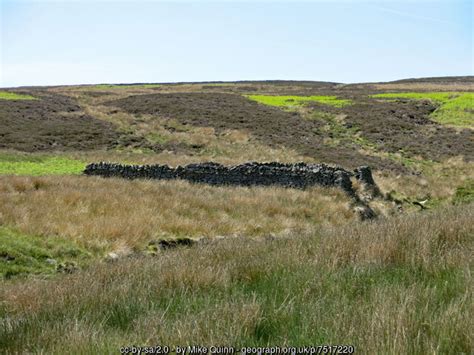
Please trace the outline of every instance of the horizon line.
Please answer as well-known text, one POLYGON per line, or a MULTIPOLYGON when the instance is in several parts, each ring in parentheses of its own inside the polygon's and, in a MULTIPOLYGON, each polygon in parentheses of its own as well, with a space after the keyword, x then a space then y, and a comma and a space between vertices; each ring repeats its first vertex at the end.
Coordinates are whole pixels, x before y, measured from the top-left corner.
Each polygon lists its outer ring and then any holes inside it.
POLYGON ((474 79, 474 74, 470 75, 437 76, 427 77, 414 77, 385 81, 350 82, 336 82, 320 80, 303 80, 281 79, 263 79, 245 80, 247 79, 239 80, 221 80, 199 81, 182 81, 160 82, 123 82, 117 83, 109 82, 91 83, 69 84, 38 85, 25 85, 0 87, 2 89, 25 88, 52 87, 77 86, 113 85, 160 85, 200 84, 226 83, 235 84, 241 83, 276 82, 284 83, 282 82, 308 83, 321 83, 337 85, 375 84, 386 83, 394 83, 402 81, 415 80, 421 81, 425 79, 439 79, 444 78, 448 79, 461 78, 470 78, 474 79))

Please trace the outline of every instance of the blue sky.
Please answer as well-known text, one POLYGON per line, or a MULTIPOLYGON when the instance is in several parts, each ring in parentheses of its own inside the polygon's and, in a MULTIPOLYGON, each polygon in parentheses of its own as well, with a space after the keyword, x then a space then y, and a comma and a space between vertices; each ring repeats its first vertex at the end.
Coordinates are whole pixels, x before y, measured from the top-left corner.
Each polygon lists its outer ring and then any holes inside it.
POLYGON ((351 82, 385 81, 413 77, 459 75, 473 75, 473 8, 472 1, 341 1, 239 1, 107 1, 77 0, 63 1, 1 0, 1 45, 0 86, 114 83, 282 79, 351 82))

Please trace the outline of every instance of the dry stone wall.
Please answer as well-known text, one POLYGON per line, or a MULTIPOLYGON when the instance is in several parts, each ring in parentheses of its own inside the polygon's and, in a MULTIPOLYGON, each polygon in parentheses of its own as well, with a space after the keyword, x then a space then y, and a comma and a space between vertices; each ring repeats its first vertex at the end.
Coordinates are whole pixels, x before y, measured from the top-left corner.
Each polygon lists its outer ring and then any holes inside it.
POLYGON ((338 187, 351 196, 356 196, 350 177, 355 176, 366 183, 375 185, 369 167, 358 167, 354 173, 339 167, 333 167, 323 164, 314 164, 298 163, 292 164, 274 163, 261 163, 251 162, 234 166, 226 166, 213 162, 193 164, 173 168, 166 165, 124 165, 113 163, 101 162, 88 164, 83 174, 107 177, 117 177, 129 179, 181 179, 196 183, 204 183, 214 185, 231 185, 250 186, 257 185, 264 186, 275 185, 294 188, 305 188, 313 186, 338 187))

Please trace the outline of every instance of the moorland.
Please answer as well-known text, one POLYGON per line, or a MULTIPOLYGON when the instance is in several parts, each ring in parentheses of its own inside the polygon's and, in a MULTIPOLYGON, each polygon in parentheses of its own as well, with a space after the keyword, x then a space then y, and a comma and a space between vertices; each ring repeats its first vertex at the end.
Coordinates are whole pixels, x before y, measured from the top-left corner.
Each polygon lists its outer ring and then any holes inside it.
POLYGON ((0 93, 0 353, 112 353, 127 345, 217 345, 246 346, 348 344, 365 353, 473 353, 472 280, 474 233, 474 76, 398 80, 385 83, 344 84, 325 82, 290 81, 114 84, 5 88, 0 93), (86 164, 101 161, 129 164, 165 164, 173 166, 209 161, 232 166, 246 162, 323 163, 349 170, 369 165, 381 194, 370 197, 355 178, 353 184, 360 197, 377 214, 375 219, 361 220, 349 197, 338 189, 318 186, 298 190, 279 186, 213 186, 177 180, 131 180, 83 175, 86 164), (192 240, 192 244, 163 249, 161 241, 192 240))

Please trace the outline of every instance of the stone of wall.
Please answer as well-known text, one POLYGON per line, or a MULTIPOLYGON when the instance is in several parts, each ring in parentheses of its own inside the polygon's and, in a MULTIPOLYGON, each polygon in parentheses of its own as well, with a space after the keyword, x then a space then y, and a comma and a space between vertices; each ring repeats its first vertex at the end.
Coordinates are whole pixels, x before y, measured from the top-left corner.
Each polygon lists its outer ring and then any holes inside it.
POLYGON ((261 163, 251 162, 234 166, 226 166, 213 162, 193 164, 173 168, 166 165, 124 165, 113 163, 101 162, 87 165, 84 171, 84 175, 92 175, 106 177, 117 177, 129 179, 151 179, 164 180, 180 179, 195 183, 204 183, 214 185, 266 186, 273 185, 302 189, 313 186, 336 187, 341 189, 352 198, 351 206, 362 220, 375 218, 376 215, 367 202, 381 194, 372 176, 371 169, 366 166, 359 167, 352 172, 338 167, 333 167, 323 164, 314 164, 298 163, 292 164, 274 163, 261 163), (363 192, 368 196, 361 199, 354 189, 351 179, 352 175, 360 182, 363 192))
POLYGON ((251 162, 234 166, 226 166, 213 162, 186 165, 173 168, 166 165, 124 165, 112 163, 101 162, 88 164, 83 174, 107 177, 119 177, 129 179, 143 178, 148 179, 181 179, 196 183, 204 183, 214 185, 231 185, 250 186, 257 185, 264 186, 275 185, 302 189, 312 186, 337 187, 354 197, 355 193, 350 179, 353 173, 338 167, 333 167, 322 164, 314 164, 298 163, 294 164, 272 163, 261 163, 251 162))
POLYGON ((354 175, 356 179, 360 182, 362 189, 362 193, 366 199, 370 200, 378 197, 382 197, 382 193, 374 181, 370 167, 366 166, 360 166, 354 170, 354 175))

